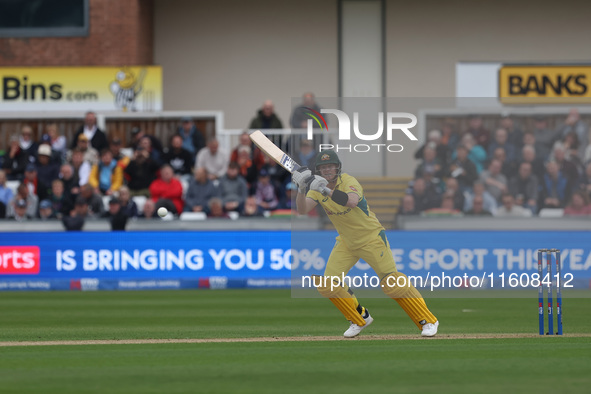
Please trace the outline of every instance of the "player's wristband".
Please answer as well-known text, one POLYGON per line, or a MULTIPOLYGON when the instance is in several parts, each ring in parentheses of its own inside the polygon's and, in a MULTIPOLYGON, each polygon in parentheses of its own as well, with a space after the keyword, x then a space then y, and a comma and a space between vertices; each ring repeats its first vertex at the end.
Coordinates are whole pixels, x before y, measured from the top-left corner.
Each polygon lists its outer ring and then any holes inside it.
POLYGON ((343 206, 346 206, 348 201, 348 196, 345 192, 338 190, 334 189, 336 190, 333 190, 331 198, 336 203, 343 206))

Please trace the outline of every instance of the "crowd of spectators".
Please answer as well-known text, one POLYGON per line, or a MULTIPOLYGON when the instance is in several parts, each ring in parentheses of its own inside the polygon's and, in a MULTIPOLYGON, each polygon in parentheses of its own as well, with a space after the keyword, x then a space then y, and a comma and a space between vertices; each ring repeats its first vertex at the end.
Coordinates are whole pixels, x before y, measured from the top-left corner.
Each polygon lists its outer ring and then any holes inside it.
MULTIPOLYGON (((176 132, 165 142, 137 127, 131 129, 128 146, 124 147, 120 138, 108 136, 97 127, 96 114, 89 112, 71 141, 60 135, 57 123, 46 124, 35 139, 32 127, 24 125, 18 134, 12 135, 0 158, 0 218, 17 221, 36 220, 61 220, 67 229, 80 229, 87 218, 108 218, 113 229, 123 230, 129 218, 160 219, 155 211, 165 206, 176 218, 186 212, 199 212, 209 218, 260 217, 277 210, 291 210, 294 187, 289 173, 266 156, 250 140, 246 131, 239 136, 238 144, 227 152, 215 138, 206 139, 191 118, 182 118, 176 132), (18 182, 16 189, 7 186, 8 181, 18 182)), ((494 131, 486 129, 481 116, 471 116, 463 130, 446 121, 439 130, 431 130, 426 141, 414 154, 419 163, 405 195, 401 200, 398 215, 434 215, 526 217, 539 215, 542 209, 557 208, 565 215, 591 215, 591 146, 589 142, 589 128, 574 108, 556 129, 549 129, 547 118, 540 116, 523 121, 532 128, 524 129, 509 116, 500 116, 494 131)), ((260 129, 284 127, 269 100, 265 102, 249 125, 260 129)), ((293 156, 299 164, 311 166, 316 153, 311 141, 302 140, 293 156)), ((302 127, 305 123, 297 107, 289 123, 293 127, 302 127)), ((316 107, 313 95, 305 94, 302 107, 316 107)))
POLYGON ((548 116, 537 116, 522 120, 530 128, 524 129, 509 115, 497 118, 496 129, 485 129, 482 117, 475 115, 470 117, 464 129, 458 129, 455 123, 444 121, 440 130, 430 130, 426 142, 416 151, 415 156, 420 162, 400 204, 398 216, 413 215, 431 216, 435 215, 517 217, 543 216, 547 212, 567 216, 591 215, 591 146, 589 142, 589 126, 584 122, 576 109, 572 109, 565 119, 561 119, 555 128, 549 128, 548 116))
MULTIPOLYGON (((89 112, 85 115, 84 124, 75 133, 71 141, 60 135, 57 123, 49 123, 39 130, 40 138, 35 139, 32 127, 26 125, 16 134, 11 137, 9 145, 0 156, 0 217, 21 222, 32 219, 61 220, 67 229, 80 229, 88 218, 110 218, 113 229, 124 229, 128 218, 160 219, 155 212, 161 207, 165 207, 177 218, 184 212, 202 212, 208 217, 227 218, 231 212, 244 217, 259 217, 276 210, 291 210, 293 185, 289 173, 266 156, 250 141, 247 130, 240 136, 238 144, 228 153, 214 137, 207 140, 191 118, 182 118, 178 129, 166 144, 138 127, 131 129, 128 146, 124 148, 120 138, 110 138, 98 127, 95 113, 89 112), (7 184, 10 180, 18 182, 16 193, 7 184), (143 202, 140 210, 137 204, 138 198, 143 202)), ((260 129, 283 127, 270 101, 265 101, 250 125, 260 129)), ((308 145, 302 147, 303 158, 310 159, 315 153, 308 145)))

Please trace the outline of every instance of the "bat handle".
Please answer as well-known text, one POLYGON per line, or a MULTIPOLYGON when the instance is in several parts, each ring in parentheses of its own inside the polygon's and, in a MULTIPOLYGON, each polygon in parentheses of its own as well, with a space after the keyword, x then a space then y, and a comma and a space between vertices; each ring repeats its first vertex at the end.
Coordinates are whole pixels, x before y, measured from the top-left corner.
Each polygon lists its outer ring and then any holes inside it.
POLYGON ((330 195, 330 194, 332 190, 327 187, 324 187, 323 192, 322 190, 322 195, 326 196, 330 195))

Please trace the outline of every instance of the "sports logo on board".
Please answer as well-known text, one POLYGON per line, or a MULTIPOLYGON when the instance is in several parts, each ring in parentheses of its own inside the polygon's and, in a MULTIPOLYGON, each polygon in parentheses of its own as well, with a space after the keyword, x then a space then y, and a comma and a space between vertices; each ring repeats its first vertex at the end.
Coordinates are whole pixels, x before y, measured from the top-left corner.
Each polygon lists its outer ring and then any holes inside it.
POLYGON ((24 274, 29 274, 34 275, 39 274, 40 268, 40 249, 36 246, 2 246, 0 249, 0 275, 9 274, 15 274, 19 275, 24 274))

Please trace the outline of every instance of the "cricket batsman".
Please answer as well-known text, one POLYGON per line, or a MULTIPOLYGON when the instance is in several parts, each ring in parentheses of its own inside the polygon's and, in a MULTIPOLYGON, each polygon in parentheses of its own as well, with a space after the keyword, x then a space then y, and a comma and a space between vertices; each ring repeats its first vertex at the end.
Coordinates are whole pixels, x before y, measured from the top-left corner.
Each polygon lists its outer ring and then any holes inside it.
MULTIPOLYGON (((382 290, 399 304, 421 331, 422 336, 431 337, 436 335, 439 323, 437 319, 430 311, 420 293, 410 282, 404 274, 397 271, 395 262, 383 227, 369 207, 360 184, 355 178, 345 173, 341 173, 341 161, 334 150, 325 150, 317 153, 313 175, 310 169, 303 167, 293 173, 293 182, 299 187, 296 199, 297 213, 306 214, 320 204, 327 214, 339 234, 328 260, 324 273, 325 277, 344 277, 360 258, 368 263, 379 277, 382 290)), ((345 284, 332 285, 325 282, 317 290, 335 305, 350 322, 350 327, 344 332, 344 337, 349 338, 355 337, 374 320, 367 309, 361 305, 349 287, 345 284)))

